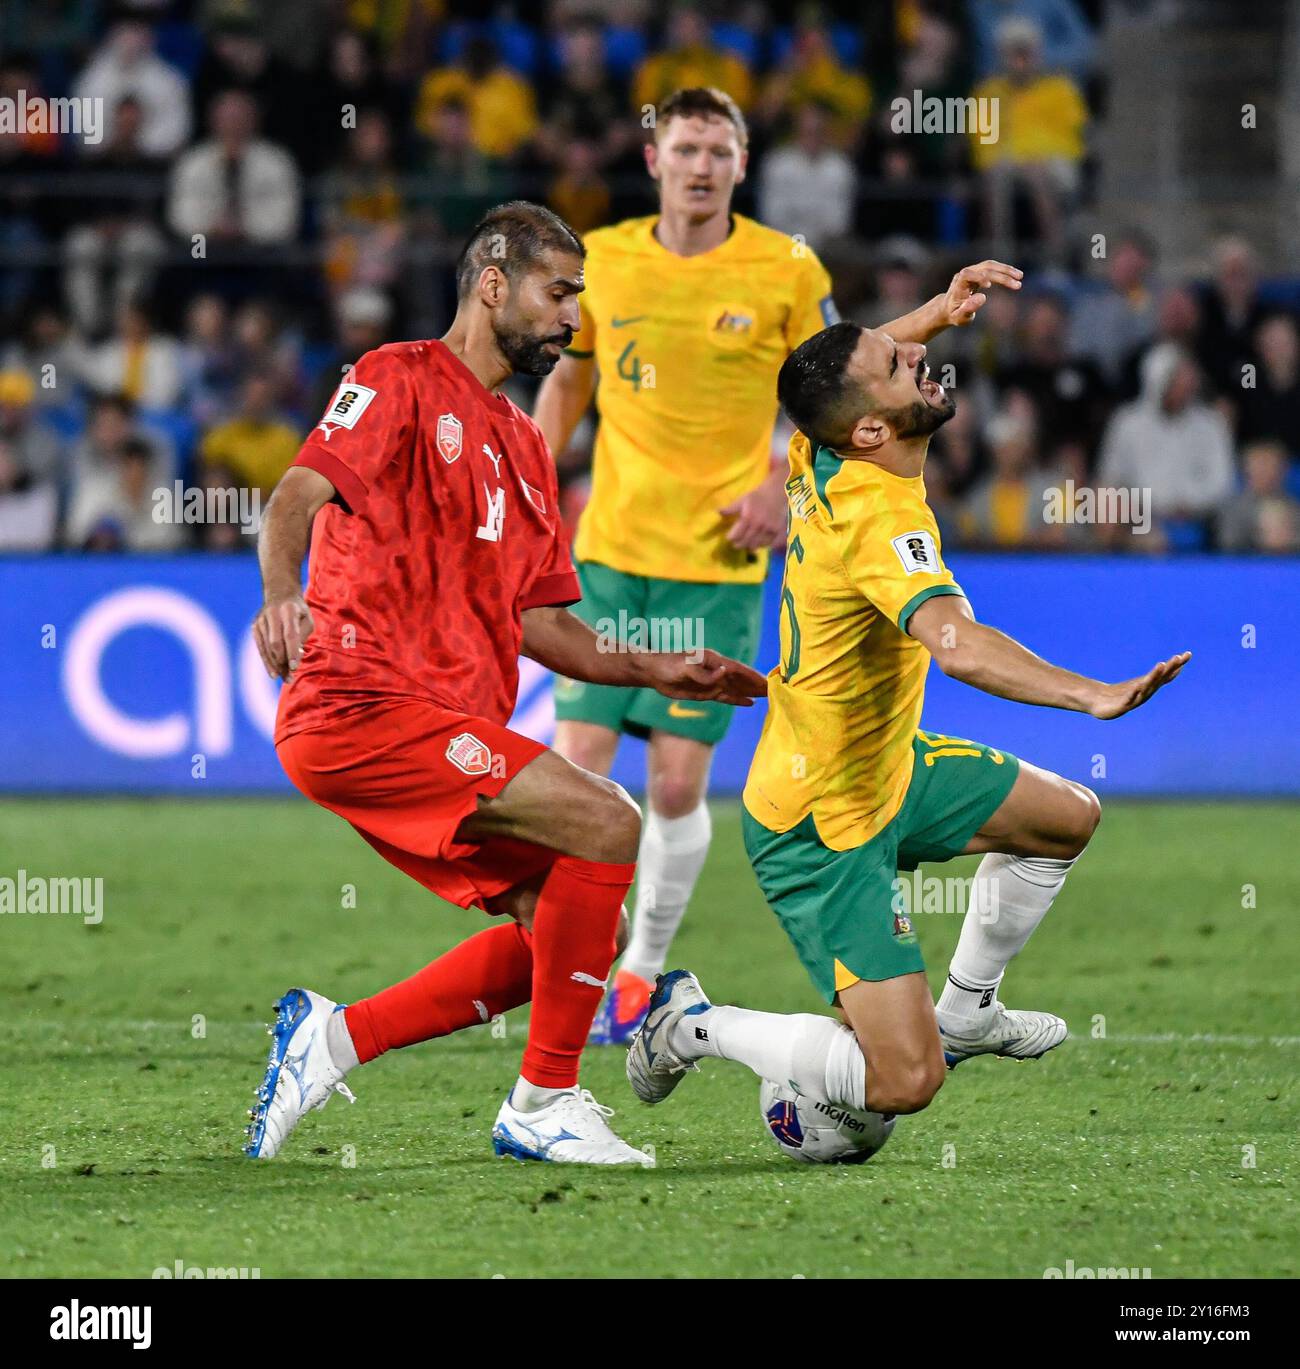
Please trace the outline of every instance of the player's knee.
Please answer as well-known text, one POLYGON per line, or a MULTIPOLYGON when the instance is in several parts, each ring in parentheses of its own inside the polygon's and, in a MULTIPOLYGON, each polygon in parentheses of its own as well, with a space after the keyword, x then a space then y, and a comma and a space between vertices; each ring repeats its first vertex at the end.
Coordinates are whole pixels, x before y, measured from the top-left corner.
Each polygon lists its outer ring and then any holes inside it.
POLYGON ((679 819, 695 811, 703 798, 700 784, 690 777, 658 776, 651 779, 648 796, 650 806, 654 813, 665 819, 679 819))
POLYGON ((1098 796, 1087 786, 1076 783, 1073 786, 1077 800, 1073 807, 1073 822, 1070 837, 1072 844, 1076 846, 1075 855, 1081 853, 1089 843, 1101 820, 1101 805, 1098 796))
POLYGON ((641 830, 641 809, 623 787, 612 781, 603 781, 594 796, 591 814, 592 825, 601 835, 602 859, 615 863, 632 863, 637 859, 641 830))
POLYGON ((947 1073, 941 1056, 896 1066, 872 1073, 868 1080, 867 1103, 871 1110, 887 1113, 904 1114, 916 1113, 927 1107, 944 1083, 947 1073))

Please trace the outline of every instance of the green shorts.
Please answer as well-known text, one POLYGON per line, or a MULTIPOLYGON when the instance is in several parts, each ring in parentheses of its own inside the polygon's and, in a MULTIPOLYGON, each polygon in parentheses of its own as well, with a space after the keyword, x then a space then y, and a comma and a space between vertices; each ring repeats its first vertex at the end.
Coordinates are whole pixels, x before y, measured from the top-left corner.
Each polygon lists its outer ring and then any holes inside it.
POLYGON ((1016 756, 976 743, 919 731, 913 745, 914 771, 901 809, 883 830, 862 845, 840 853, 822 844, 811 815, 785 834, 770 831, 742 809, 745 846, 763 895, 778 917, 819 993, 830 1003, 838 990, 857 980, 880 981, 923 970, 924 961, 896 879, 900 870, 913 871, 921 861, 943 861, 958 855, 1009 794, 1020 767, 1016 756))
MULTIPOLYGON (((583 597, 571 610, 590 626, 612 640, 629 641, 654 649, 693 651, 708 648, 752 665, 759 646, 763 597, 762 584, 698 583, 627 574, 590 560, 577 565, 583 597)), ((590 722, 645 739, 653 729, 716 745, 725 735, 734 711, 728 704, 670 699, 653 690, 599 685, 556 677, 554 693, 557 720, 590 722)))

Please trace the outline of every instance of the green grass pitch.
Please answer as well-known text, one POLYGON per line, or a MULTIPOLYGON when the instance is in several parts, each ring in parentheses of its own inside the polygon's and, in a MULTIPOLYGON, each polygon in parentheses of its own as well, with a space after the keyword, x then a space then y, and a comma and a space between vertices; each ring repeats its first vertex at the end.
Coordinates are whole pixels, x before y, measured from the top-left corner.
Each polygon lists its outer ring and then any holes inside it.
MULTIPOLYGON (((338 1098, 305 1121, 280 1159, 257 1165, 238 1155, 243 1114, 262 1071, 271 1000, 296 983, 348 1000, 403 977, 482 924, 480 916, 444 907, 384 863, 339 821, 303 801, 2 801, 6 874, 103 876, 105 916, 96 928, 69 917, 0 918, 4 1068, 0 1274, 139 1277, 180 1264, 284 1276, 1041 1276, 1050 1267, 1150 1269, 1154 1277, 1298 1275, 1295 962, 1300 939, 1296 808, 1279 804, 1110 804, 1095 842, 1003 988, 1009 1004, 1060 1011, 1075 1037, 1038 1064, 977 1059, 958 1068, 927 1113, 901 1119, 889 1147, 863 1167, 809 1167, 786 1160, 759 1127, 756 1080, 741 1066, 712 1061, 657 1110, 632 1099, 618 1049, 589 1052, 583 1081, 619 1112, 613 1124, 632 1142, 656 1147, 657 1170, 612 1173, 494 1159, 488 1133, 524 1046, 525 1012, 509 1015, 504 1037, 486 1027, 388 1056, 352 1076, 357 1106, 338 1098)), ((744 862, 736 805, 718 803, 714 849, 673 958, 697 971, 714 999, 782 1011, 820 1008, 744 862)), ((958 916, 920 913, 915 920, 936 985, 958 931, 958 916)), ((937 872, 970 873, 969 860, 937 872)))

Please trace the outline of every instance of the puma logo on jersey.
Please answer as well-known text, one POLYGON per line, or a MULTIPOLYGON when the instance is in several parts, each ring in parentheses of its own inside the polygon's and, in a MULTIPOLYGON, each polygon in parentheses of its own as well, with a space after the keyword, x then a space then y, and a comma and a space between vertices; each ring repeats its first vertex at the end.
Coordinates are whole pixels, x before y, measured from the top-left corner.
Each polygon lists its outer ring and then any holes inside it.
POLYGON ((498 480, 500 479, 499 465, 503 457, 493 452, 487 443, 482 443, 482 452, 493 462, 495 475, 498 480))
POLYGON ((595 977, 580 971, 575 971, 569 976, 573 981, 604 989, 606 981, 595 977))

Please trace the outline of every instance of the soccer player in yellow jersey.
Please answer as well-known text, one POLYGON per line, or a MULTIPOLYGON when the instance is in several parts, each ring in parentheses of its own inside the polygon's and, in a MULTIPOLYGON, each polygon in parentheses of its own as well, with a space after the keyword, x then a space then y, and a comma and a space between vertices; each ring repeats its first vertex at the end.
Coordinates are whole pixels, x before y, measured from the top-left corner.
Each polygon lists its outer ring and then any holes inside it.
MULTIPOLYGON (((658 107, 646 164, 660 191, 660 212, 588 233, 580 329, 539 395, 534 415, 554 452, 562 451, 594 394, 599 416, 590 499, 580 521, 574 550, 584 598, 573 610, 597 630, 645 635, 646 645, 691 650, 725 642, 729 653, 748 663, 757 655, 769 548, 785 539, 784 464, 771 461, 777 369, 797 345, 836 319, 829 276, 813 252, 787 236, 731 211, 733 189, 744 177, 748 137, 741 110, 723 91, 700 87, 677 92, 658 107)), ((635 1030, 707 855, 712 828, 705 798, 712 751, 728 729, 729 710, 704 704, 658 706, 650 693, 558 680, 556 751, 586 769, 608 775, 623 732, 647 739, 647 808, 630 942, 591 1040, 625 1042, 635 1030)))
POLYGON ((664 1099, 693 1061, 708 1055, 737 1060, 819 1102, 887 1113, 916 1112, 929 1104, 949 1067, 976 1054, 1039 1057, 1066 1038, 1066 1023, 1048 1012, 1007 1010, 997 999, 1003 973, 1047 911, 1100 819, 1099 801, 1089 789, 984 744, 919 730, 925 676, 932 657, 946 674, 999 697, 1111 719, 1135 709, 1177 676, 1190 655, 1178 654, 1126 683, 1105 684, 1051 665, 992 627, 980 624, 943 559, 937 524, 926 502, 923 471, 930 435, 956 412, 953 399, 928 374, 924 346, 842 322, 804 343, 782 367, 777 393, 798 430, 791 443, 787 489, 790 517, 779 664, 769 675, 769 711, 744 794, 744 838, 758 881, 823 998, 837 1006, 848 1027, 820 1015, 776 1015, 711 1004, 688 970, 661 976, 627 1061, 633 1089, 648 1103, 664 1099), (932 1003, 916 936, 904 909, 896 872, 966 853, 984 853, 942 996, 932 1003))
MULTIPOLYGON (((575 547, 584 598, 573 611, 612 639, 687 650, 708 647, 750 663, 756 655, 769 547, 785 543, 785 463, 770 460, 777 373, 795 347, 837 319, 828 275, 812 251, 789 237, 730 211, 734 188, 745 176, 747 134, 743 114, 725 93, 708 87, 677 91, 658 108, 646 164, 659 189, 660 212, 589 233, 579 331, 538 395, 535 417, 554 452, 561 453, 595 393, 599 417, 591 497, 580 523, 575 547)), ((730 710, 710 704, 685 705, 639 691, 558 680, 556 751, 588 770, 608 775, 622 732, 648 738, 647 806, 630 943, 593 1032, 593 1041, 627 1041, 636 1028, 707 855, 712 830, 705 798, 712 750, 726 732, 730 710)), ((945 326, 966 321, 983 299, 967 275, 989 267, 992 282, 1011 284, 1012 268, 985 262, 958 275, 949 292, 888 326, 896 336, 925 340, 945 326)))

